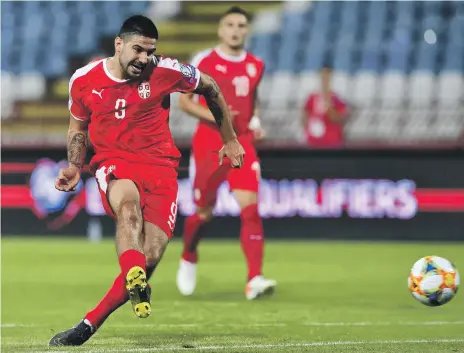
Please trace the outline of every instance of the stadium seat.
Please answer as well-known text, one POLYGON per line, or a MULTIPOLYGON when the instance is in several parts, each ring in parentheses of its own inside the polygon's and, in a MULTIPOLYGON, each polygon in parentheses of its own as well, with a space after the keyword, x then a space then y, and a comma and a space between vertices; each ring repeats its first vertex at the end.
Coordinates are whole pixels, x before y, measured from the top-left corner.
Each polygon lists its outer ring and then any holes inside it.
POLYGON ((383 109, 377 112, 373 129, 374 129, 373 134, 375 138, 379 140, 386 141, 392 140, 398 135, 402 125, 401 123, 402 113, 402 109, 386 108, 388 109, 383 109))
POLYGON ((436 118, 434 124, 430 127, 433 132, 431 138, 443 140, 454 140, 460 138, 464 130, 463 127, 463 121, 462 108, 460 109, 444 109, 439 111, 436 118))
POLYGON ((458 73, 462 73, 464 69, 463 70, 464 64, 464 46, 460 47, 449 44, 445 51, 445 55, 444 62, 442 70, 445 71, 449 71, 458 73))
POLYGON ((297 67, 295 62, 297 58, 297 54, 299 43, 298 38, 294 35, 289 37, 288 37, 280 47, 280 50, 278 54, 278 69, 283 71, 292 72, 296 71, 296 67, 297 67))
POLYGON ((372 139, 373 133, 373 122, 374 110, 369 108, 361 108, 356 111, 348 121, 345 127, 345 134, 347 140, 355 140, 359 141, 372 139))
POLYGON ((362 53, 361 66, 360 68, 362 71, 376 73, 380 72, 381 66, 381 61, 380 54, 379 50, 364 50, 362 53))
POLYGON ((16 78, 14 74, 8 71, 2 70, 1 75, 1 91, 2 93, 0 97, 1 101, 1 119, 6 120, 10 118, 14 110, 14 102, 16 98, 17 87, 16 82, 16 78))
POLYGON ((39 100, 45 95, 46 91, 46 82, 44 76, 37 72, 31 72, 27 73, 23 73, 17 78, 17 82, 15 84, 17 87, 16 99, 21 100, 39 100))
POLYGON ((352 62, 351 58, 350 53, 347 53, 345 49, 341 47, 338 47, 334 52, 333 69, 337 71, 342 71, 347 73, 351 73, 352 71, 352 62))
MULTIPOLYGON (((420 109, 414 108, 409 110, 406 114, 408 118, 402 130, 401 135, 402 139, 406 141, 414 141, 427 140, 430 138, 431 132, 429 126, 432 115, 431 109, 420 109)), ((433 131, 432 134, 433 137, 433 131)))
POLYGON ((333 91, 334 91, 339 95, 342 97, 347 97, 351 88, 351 77, 348 73, 347 71, 343 71, 337 72, 336 70, 333 74, 331 83, 333 91))
POLYGON ((254 17, 252 29, 255 36, 266 34, 270 34, 278 32, 281 28, 281 17, 279 12, 274 11, 270 10, 266 10, 259 13, 254 17))
POLYGON ((288 72, 277 72, 273 77, 272 86, 269 97, 269 108, 286 108, 286 105, 290 98, 295 92, 295 88, 293 84, 293 75, 288 72))
POLYGON ((320 89, 320 78, 318 73, 314 71, 305 71, 299 75, 300 79, 299 83, 297 87, 299 87, 297 91, 297 101, 301 104, 305 104, 309 94, 320 89))
POLYGON ((273 43, 273 34, 261 34, 256 36, 255 37, 254 46, 253 50, 254 54, 260 57, 266 64, 266 70, 270 70, 273 62, 274 61, 272 53, 273 43))
POLYGON ((325 58, 325 52, 327 43, 325 39, 321 37, 318 37, 312 40, 311 40, 309 44, 306 48, 305 55, 305 70, 310 70, 315 71, 321 68, 325 58))
POLYGON ((386 71, 396 71, 401 72, 404 74, 408 73, 409 59, 409 52, 403 50, 403 51, 396 52, 394 51, 390 51, 387 55, 388 59, 386 69, 386 71))
POLYGON ((384 74, 380 80, 381 102, 382 106, 388 108, 397 107, 403 103, 406 90, 405 83, 405 76, 400 72, 388 72, 384 74))
POLYGON ((464 79, 462 74, 456 73, 442 73, 438 78, 437 96, 440 104, 443 108, 450 108, 457 107, 464 104, 463 97, 464 99, 464 79))
POLYGON ((377 96, 377 83, 378 79, 377 75, 371 72, 362 72, 357 74, 354 78, 353 83, 353 89, 352 96, 348 98, 350 99, 358 106, 371 106, 374 102, 377 96))
POLYGON ((272 76, 270 75, 264 75, 258 87, 258 96, 262 106, 267 106, 272 88, 272 76))
POLYGON ((358 16, 359 8, 363 5, 361 2, 357 1, 348 1, 343 3, 343 10, 341 16, 341 28, 344 29, 353 28, 358 22, 358 16))
POLYGON ((424 71, 418 71, 412 73, 409 78, 409 90, 408 88, 410 102, 411 106, 415 107, 419 107, 423 108, 431 106, 435 97, 434 93, 435 83, 435 79, 434 75, 430 72, 424 71))

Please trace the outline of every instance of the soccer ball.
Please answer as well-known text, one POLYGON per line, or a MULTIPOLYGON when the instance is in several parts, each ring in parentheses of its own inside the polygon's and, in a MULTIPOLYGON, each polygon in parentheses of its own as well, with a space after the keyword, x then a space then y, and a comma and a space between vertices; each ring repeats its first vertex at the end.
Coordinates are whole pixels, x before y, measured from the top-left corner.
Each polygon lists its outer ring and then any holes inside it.
POLYGON ((460 277, 457 269, 451 262, 441 257, 435 256, 427 256, 419 260, 413 265, 408 278, 408 286, 415 299, 428 306, 440 306, 450 301, 457 293, 460 282, 460 277))

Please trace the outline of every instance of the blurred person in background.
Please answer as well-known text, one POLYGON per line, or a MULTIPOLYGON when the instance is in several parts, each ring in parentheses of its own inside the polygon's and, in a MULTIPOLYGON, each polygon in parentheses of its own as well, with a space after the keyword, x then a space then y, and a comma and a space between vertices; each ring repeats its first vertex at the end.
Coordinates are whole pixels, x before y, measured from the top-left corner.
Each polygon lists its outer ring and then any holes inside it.
POLYGON ((346 105, 337 94, 331 90, 332 68, 326 63, 320 71, 321 87, 320 91, 311 93, 308 98, 302 112, 301 119, 302 128, 305 134, 306 143, 313 148, 341 148, 344 144, 344 126, 350 113, 347 103, 346 105))
POLYGON ((257 90, 264 72, 264 62, 243 49, 248 35, 249 14, 239 7, 232 7, 220 19, 218 31, 220 43, 217 47, 198 53, 190 63, 214 78, 224 95, 232 115, 234 128, 246 154, 243 169, 233 169, 229 164, 217 165, 217 157, 211 150, 218 151, 222 146, 219 132, 214 123, 214 118, 201 97, 197 97, 192 93, 181 95, 179 105, 182 110, 200 120, 192 142, 191 170, 195 169, 193 197, 197 207, 195 214, 186 218, 184 225, 184 247, 177 275, 177 286, 182 295, 190 295, 195 291, 198 259, 198 245, 201 238, 204 225, 212 219, 218 188, 226 180, 240 207, 241 226, 240 237, 241 244, 248 266, 245 294, 248 300, 253 300, 263 295, 272 293, 277 281, 264 278, 262 271, 264 240, 263 224, 258 211, 258 191, 260 179, 260 164, 254 144, 265 136, 260 123, 257 90))

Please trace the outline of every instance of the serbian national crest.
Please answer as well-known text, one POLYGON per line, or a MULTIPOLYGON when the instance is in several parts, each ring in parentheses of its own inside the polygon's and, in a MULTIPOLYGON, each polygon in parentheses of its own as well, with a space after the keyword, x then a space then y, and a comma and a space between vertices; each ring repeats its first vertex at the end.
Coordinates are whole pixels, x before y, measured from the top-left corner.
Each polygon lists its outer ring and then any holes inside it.
POLYGON ((149 82, 143 82, 139 84, 138 89, 138 93, 141 98, 146 99, 150 97, 150 93, 151 93, 150 89, 150 85, 149 82))
POLYGON ((247 72, 250 77, 255 77, 257 73, 257 69, 254 63, 248 63, 246 67, 247 72))

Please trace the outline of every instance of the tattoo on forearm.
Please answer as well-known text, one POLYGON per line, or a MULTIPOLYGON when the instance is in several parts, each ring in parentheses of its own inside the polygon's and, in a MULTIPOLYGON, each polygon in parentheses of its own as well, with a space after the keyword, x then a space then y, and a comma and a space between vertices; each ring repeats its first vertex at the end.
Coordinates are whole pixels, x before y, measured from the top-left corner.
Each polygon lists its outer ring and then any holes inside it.
POLYGON ((86 133, 73 131, 70 131, 68 135, 68 162, 74 165, 80 169, 84 165, 87 147, 87 137, 86 133))
POLYGON ((224 119, 224 113, 228 110, 223 96, 217 83, 212 79, 208 77, 207 79, 201 79, 199 84, 195 92, 204 96, 208 106, 215 119, 218 126, 221 127, 223 123, 224 119))

